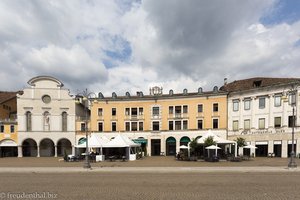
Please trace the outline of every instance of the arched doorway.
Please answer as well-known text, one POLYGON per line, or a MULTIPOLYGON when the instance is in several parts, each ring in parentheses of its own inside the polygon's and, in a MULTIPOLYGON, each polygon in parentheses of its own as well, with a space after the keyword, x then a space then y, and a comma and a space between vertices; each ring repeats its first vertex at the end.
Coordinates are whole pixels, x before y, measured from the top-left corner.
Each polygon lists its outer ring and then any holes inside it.
POLYGON ((168 156, 177 154, 176 153, 176 139, 173 137, 168 137, 166 141, 166 155, 168 156))
POLYGON ((180 141, 180 146, 183 145, 188 146, 188 143, 191 141, 189 137, 185 136, 181 138, 180 141))
POLYGON ((37 155, 37 144, 35 140, 31 139, 27 139, 23 141, 22 146, 22 153, 23 157, 36 157, 37 155))
POLYGON ((14 141, 10 139, 5 139, 1 141, 0 142, 0 157, 17 157, 18 155, 17 147, 17 143, 14 141))
POLYGON ((43 139, 40 143, 40 157, 53 157, 55 155, 55 151, 54 142, 50 139, 46 138, 48 139, 43 139))
POLYGON ((71 142, 67 139, 63 138, 65 139, 60 139, 57 143, 57 156, 63 156, 67 155, 72 154, 72 146, 71 142))

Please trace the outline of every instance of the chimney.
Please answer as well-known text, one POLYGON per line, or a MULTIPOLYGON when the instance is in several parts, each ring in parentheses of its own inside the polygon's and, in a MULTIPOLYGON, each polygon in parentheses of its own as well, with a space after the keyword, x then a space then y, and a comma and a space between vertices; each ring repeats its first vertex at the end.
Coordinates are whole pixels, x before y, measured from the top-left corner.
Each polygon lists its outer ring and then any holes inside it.
POLYGON ((227 78, 224 78, 224 85, 227 85, 227 78))

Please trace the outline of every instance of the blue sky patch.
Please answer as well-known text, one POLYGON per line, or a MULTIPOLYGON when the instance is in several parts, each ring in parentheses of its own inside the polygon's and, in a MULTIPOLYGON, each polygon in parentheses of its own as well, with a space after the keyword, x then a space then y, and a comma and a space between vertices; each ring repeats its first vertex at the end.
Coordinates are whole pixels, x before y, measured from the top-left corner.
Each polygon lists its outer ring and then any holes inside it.
POLYGON ((299 20, 300 20, 300 1, 298 0, 281 0, 277 2, 274 7, 274 10, 269 13, 261 18, 260 21, 265 25, 273 25, 282 23, 286 23, 291 24, 299 20))
POLYGON ((127 62, 130 58, 132 53, 132 49, 131 48, 130 43, 123 38, 119 36, 116 36, 112 38, 112 42, 114 47, 114 49, 110 49, 104 50, 104 52, 108 58, 103 61, 104 65, 108 68, 112 68, 112 67, 116 66, 116 62, 127 62))

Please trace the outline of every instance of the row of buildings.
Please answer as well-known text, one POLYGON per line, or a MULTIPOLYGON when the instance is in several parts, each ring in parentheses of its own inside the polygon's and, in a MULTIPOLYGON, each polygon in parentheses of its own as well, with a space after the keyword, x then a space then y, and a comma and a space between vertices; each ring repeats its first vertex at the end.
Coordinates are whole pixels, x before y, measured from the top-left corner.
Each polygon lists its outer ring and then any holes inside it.
POLYGON ((37 76, 28 81, 28 87, 18 92, 0 92, 0 153, 1 157, 10 156, 32 156, 36 157, 45 156, 61 156, 65 154, 75 154, 77 145, 85 141, 86 130, 90 133, 96 133, 111 138, 122 133, 141 145, 144 152, 151 156, 160 155, 173 155, 179 151, 179 146, 187 143, 194 138, 198 138, 205 134, 208 130, 212 130, 215 134, 225 139, 234 140, 238 137, 243 137, 250 144, 256 146, 256 150, 252 149, 251 152, 257 156, 267 156, 272 153, 279 157, 288 157, 291 150, 292 126, 295 125, 295 145, 296 155, 300 154, 299 113, 299 95, 300 79, 288 78, 253 78, 235 81, 228 83, 225 78, 223 87, 214 87, 212 91, 204 91, 201 87, 195 92, 189 92, 185 88, 181 94, 171 90, 166 93, 159 87, 150 88, 149 94, 145 95, 141 92, 131 95, 128 91, 125 95, 119 96, 113 92, 111 97, 104 97, 102 93, 88 93, 71 95, 60 80, 47 76, 37 76))

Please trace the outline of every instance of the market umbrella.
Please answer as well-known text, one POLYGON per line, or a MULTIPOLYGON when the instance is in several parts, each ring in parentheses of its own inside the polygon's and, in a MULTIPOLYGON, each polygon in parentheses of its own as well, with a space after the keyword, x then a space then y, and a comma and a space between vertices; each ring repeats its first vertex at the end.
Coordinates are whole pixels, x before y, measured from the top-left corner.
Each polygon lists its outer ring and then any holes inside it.
POLYGON ((189 149, 189 147, 184 145, 182 145, 178 148, 181 149, 189 149))
MULTIPOLYGON (((207 150, 214 149, 215 150, 215 154, 217 157, 217 150, 220 149, 221 149, 221 148, 215 145, 212 145, 207 147, 204 149, 209 149, 207 150)), ((209 152, 209 151, 208 150, 208 152, 209 152)))

